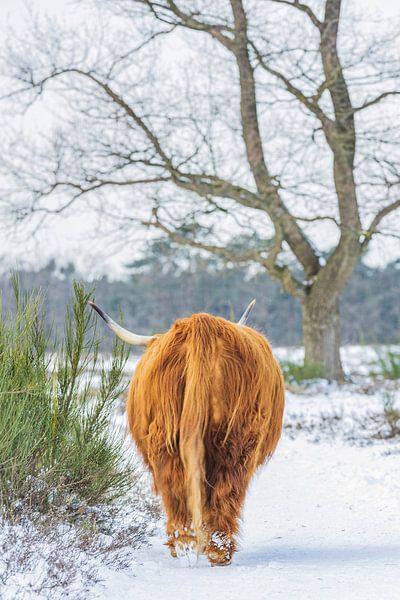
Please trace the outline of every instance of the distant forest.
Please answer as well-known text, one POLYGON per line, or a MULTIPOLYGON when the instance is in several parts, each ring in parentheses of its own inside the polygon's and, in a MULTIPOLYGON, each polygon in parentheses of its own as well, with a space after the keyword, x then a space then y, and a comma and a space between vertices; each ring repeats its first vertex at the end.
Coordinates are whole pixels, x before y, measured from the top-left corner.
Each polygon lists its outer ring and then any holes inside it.
MULTIPOLYGON (((175 255, 170 248, 155 245, 144 259, 129 265, 129 277, 124 281, 111 281, 105 277, 86 284, 89 289, 95 285, 94 299, 116 319, 122 311, 125 326, 139 333, 150 333, 165 331, 176 318, 203 311, 233 319, 238 318, 247 304, 254 296, 258 301, 251 317, 251 325, 264 332, 274 345, 299 345, 302 341, 300 307, 296 300, 280 291, 280 287, 263 272, 254 272, 246 266, 223 266, 217 259, 185 254, 175 255)), ((396 261, 381 269, 373 269, 359 263, 343 295, 341 304, 342 322, 342 344, 357 343, 387 343, 398 342, 400 338, 400 261, 396 261)), ((49 323, 54 323, 54 330, 61 335, 66 304, 70 296, 74 279, 80 279, 72 264, 65 268, 59 268, 51 261, 46 267, 38 271, 20 271, 19 278, 23 289, 41 288, 46 291, 45 310, 49 323)), ((0 279, 4 308, 12 306, 12 289, 9 275, 3 275, 0 279)), ((109 348, 112 342, 112 335, 104 332, 104 347, 109 348)))

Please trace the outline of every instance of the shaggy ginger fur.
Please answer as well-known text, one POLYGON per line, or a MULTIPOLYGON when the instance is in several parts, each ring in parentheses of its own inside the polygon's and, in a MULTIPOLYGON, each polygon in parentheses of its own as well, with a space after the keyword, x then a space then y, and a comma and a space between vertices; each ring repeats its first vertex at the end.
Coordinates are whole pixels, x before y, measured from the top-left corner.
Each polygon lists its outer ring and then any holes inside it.
POLYGON ((246 326, 237 325, 222 318, 201 313, 175 322, 169 331, 151 342, 136 368, 129 391, 127 409, 130 430, 139 450, 152 473, 156 492, 161 494, 167 515, 168 544, 173 557, 190 546, 198 552, 205 552, 212 564, 229 564, 235 549, 235 535, 238 530, 238 521, 249 482, 256 468, 273 454, 281 433, 284 402, 284 388, 282 374, 266 339, 258 332, 246 326))

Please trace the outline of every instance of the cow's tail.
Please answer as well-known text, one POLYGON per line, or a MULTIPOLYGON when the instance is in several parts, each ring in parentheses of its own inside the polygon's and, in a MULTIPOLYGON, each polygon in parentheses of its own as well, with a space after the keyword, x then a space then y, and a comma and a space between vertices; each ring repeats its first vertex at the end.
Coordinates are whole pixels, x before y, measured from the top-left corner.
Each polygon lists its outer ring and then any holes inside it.
POLYGON ((187 505, 192 521, 192 527, 198 542, 198 551, 202 551, 205 541, 203 523, 203 514, 205 483, 205 456, 204 441, 209 417, 212 376, 212 361, 214 356, 213 339, 207 326, 207 318, 194 320, 187 348, 186 379, 185 390, 180 427, 180 453, 184 468, 187 493, 187 505))

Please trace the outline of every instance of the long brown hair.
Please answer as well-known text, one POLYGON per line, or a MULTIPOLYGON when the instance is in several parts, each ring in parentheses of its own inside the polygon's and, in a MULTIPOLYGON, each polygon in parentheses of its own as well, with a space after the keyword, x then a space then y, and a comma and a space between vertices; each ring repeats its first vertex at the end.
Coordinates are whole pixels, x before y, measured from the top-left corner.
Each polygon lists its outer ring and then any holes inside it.
POLYGON ((127 408, 129 424, 134 437, 150 467, 155 468, 155 453, 161 448, 170 455, 181 458, 186 483, 187 505, 191 515, 193 528, 200 538, 202 524, 205 520, 207 487, 214 478, 213 469, 219 467, 213 460, 204 460, 218 449, 229 448, 229 456, 237 450, 237 462, 245 461, 246 477, 250 478, 257 466, 272 455, 280 436, 284 401, 283 378, 268 342, 263 335, 251 328, 232 323, 222 318, 201 313, 176 321, 169 331, 152 341, 137 366, 130 389, 127 408))

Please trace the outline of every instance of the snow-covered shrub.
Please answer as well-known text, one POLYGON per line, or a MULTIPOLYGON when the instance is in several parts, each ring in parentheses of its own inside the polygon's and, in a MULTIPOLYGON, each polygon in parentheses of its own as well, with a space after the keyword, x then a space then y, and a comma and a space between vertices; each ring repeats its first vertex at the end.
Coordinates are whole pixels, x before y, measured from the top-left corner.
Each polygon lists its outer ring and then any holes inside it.
POLYGON ((105 563, 119 569, 133 561, 133 550, 146 542, 159 516, 159 510, 147 484, 141 467, 133 460, 133 454, 125 445, 123 434, 110 425, 117 401, 126 387, 124 369, 127 356, 125 347, 117 341, 106 365, 100 356, 93 311, 85 309, 89 295, 81 285, 75 284, 72 306, 67 307, 64 337, 62 343, 50 345, 50 337, 45 330, 42 309, 45 298, 41 292, 21 295, 18 281, 14 280, 16 307, 14 313, 5 315, 0 311, 0 597, 5 598, 87 598, 87 589, 99 579, 98 571, 105 563))
POLYGON ((91 587, 102 578, 102 573, 106 567, 117 571, 135 564, 135 550, 145 544, 154 530, 154 524, 160 514, 144 478, 140 475, 136 479, 130 493, 112 504, 80 508, 74 520, 65 520, 65 514, 54 507, 53 512, 38 513, 26 506, 20 506, 20 517, 11 522, 5 521, 0 529, 0 597, 5 600, 43 599, 60 600, 68 597, 77 600, 86 600, 91 587))

